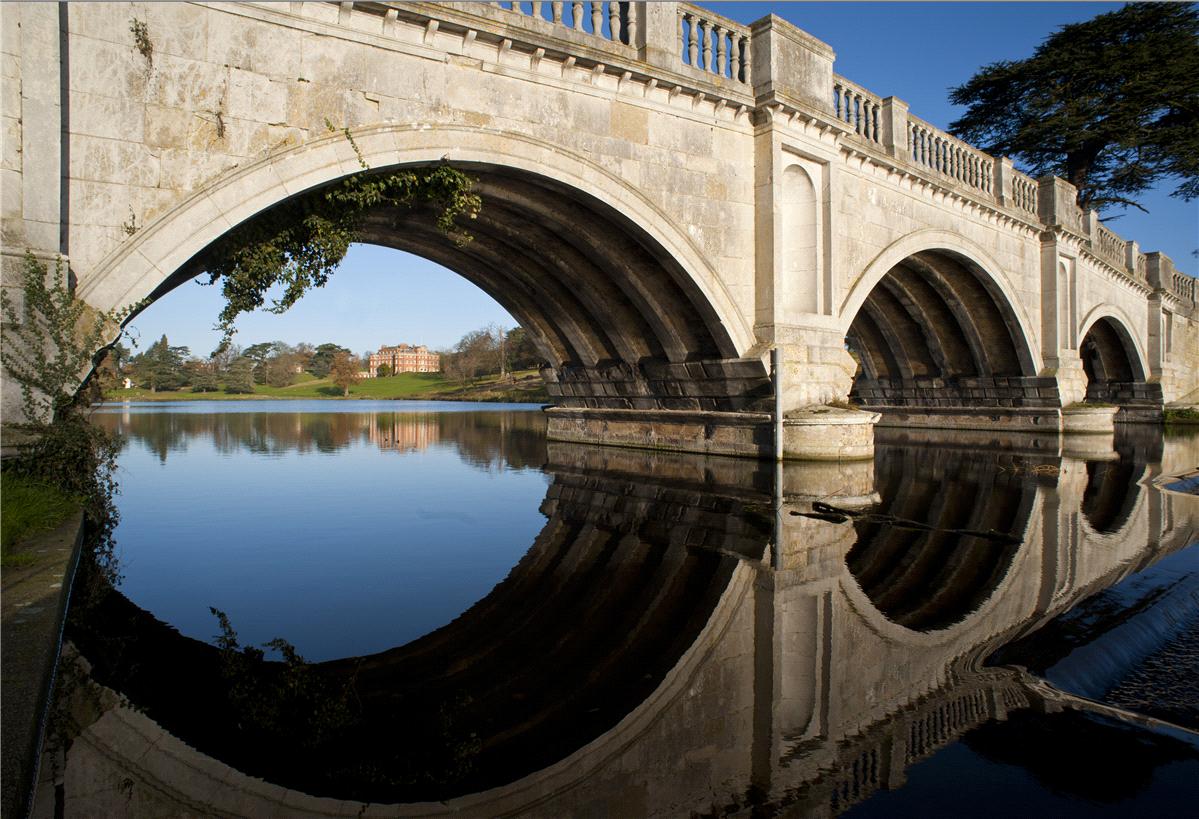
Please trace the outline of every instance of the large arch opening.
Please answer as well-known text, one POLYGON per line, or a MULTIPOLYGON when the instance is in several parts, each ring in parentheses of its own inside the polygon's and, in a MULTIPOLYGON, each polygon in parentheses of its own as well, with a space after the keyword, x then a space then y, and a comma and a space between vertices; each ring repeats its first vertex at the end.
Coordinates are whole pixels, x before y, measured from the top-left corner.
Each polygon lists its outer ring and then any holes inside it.
MULTIPOLYGON (((534 339, 548 366, 543 371, 552 400, 564 408, 738 411, 752 408, 772 394, 768 375, 761 359, 740 357, 752 344, 752 334, 724 285, 683 230, 625 182, 596 164, 526 136, 449 126, 425 132, 391 126, 354 134, 365 161, 376 170, 420 167, 447 160, 476 179, 484 211, 467 226, 474 240, 459 247, 436 230, 433 211, 376 212, 367 220, 365 241, 421 255, 471 280, 509 312, 534 339)), ((203 272, 203 250, 234 225, 296 195, 339 179, 352 169, 338 136, 316 141, 230 175, 175 209, 113 253, 81 287, 81 295, 100 310, 156 297, 203 272)))
POLYGON ((847 345, 859 364, 850 398, 864 407, 877 410, 918 408, 938 411, 991 408, 1052 408, 1059 402, 1053 380, 1037 378, 1029 348, 1012 309, 985 271, 977 264, 957 252, 946 250, 922 250, 909 255, 889 269, 868 294, 847 331, 847 345))
POLYGON ((1122 322, 1106 316, 1095 321, 1083 336, 1079 351, 1087 380, 1086 399, 1088 403, 1114 404, 1122 408, 1116 420, 1132 420, 1147 413, 1157 417, 1163 402, 1160 384, 1147 382, 1145 372, 1131 335, 1122 322))

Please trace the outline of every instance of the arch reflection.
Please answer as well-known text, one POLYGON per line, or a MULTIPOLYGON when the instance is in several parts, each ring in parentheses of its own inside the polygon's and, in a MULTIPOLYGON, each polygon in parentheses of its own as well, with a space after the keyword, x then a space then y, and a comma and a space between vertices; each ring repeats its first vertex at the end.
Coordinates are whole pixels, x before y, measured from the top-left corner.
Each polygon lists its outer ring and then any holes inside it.
MULTIPOLYGON (((988 450, 977 435, 937 448, 902 432, 881 442, 874 487, 855 470, 787 465, 783 504, 796 509, 814 497, 850 511, 893 516, 856 522, 772 514, 772 471, 754 462, 554 444, 542 448, 549 485, 542 503, 547 525, 507 578, 450 624, 408 644, 357 660, 321 664, 319 671, 352 684, 368 715, 318 750, 297 746, 273 758, 241 736, 220 736, 222 676, 218 649, 183 638, 112 596, 107 620, 127 620, 115 659, 100 658, 76 624, 72 635, 95 666, 95 677, 125 691, 146 713, 109 704, 81 720, 71 754, 90 755, 65 766, 66 815, 169 815, 199 806, 216 815, 356 816, 361 815, 686 815, 726 811, 833 815, 904 782, 907 769, 986 725, 1084 705, 1054 693, 1017 668, 983 665, 994 652, 1093 593, 1193 541, 1199 517, 1196 501, 1141 485, 1118 547, 1099 548, 1083 510, 1086 463, 1062 455, 1058 438, 1030 438, 988 450), (966 556, 948 546, 962 530, 1005 533, 1019 539, 965 545, 966 556), (116 686, 118 672, 134 667, 145 676, 116 686), (264 770, 263 759, 287 770, 264 770)), ((1117 441, 1117 449, 1155 469, 1153 440, 1117 441)))
POLYGON ((1009 570, 1027 527, 1036 491, 1021 468, 998 469, 993 453, 946 448, 920 449, 885 443, 876 445, 876 480, 881 503, 869 514, 854 521, 858 539, 846 557, 847 566, 867 596, 889 621, 915 631, 931 631, 951 626, 977 609, 995 590, 1009 570))

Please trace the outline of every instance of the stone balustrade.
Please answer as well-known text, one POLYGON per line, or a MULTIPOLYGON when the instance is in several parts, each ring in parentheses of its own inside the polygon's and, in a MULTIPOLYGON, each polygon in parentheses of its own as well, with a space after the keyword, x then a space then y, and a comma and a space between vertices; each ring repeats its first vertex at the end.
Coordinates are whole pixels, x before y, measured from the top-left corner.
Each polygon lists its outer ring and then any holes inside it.
POLYGON ((1096 254, 1106 261, 1119 268, 1124 269, 1126 262, 1125 241, 1107 227, 1097 223, 1092 240, 1092 247, 1096 254))
POLYGON ((637 41, 637 19, 633 8, 635 4, 618 2, 593 2, 501 2, 496 5, 517 14, 548 22, 555 26, 589 34, 598 37, 627 45, 637 41))
POLYGON ((679 3, 676 8, 679 22, 677 53, 681 64, 693 69, 743 83, 749 83, 751 61, 749 28, 693 4, 679 3))
POLYGON ((988 155, 938 129, 924 121, 909 115, 907 128, 909 160, 955 180, 966 187, 989 196, 993 192, 994 160, 988 155))
POLYGON ((882 141, 880 129, 882 124, 881 112, 883 107, 883 101, 878 97, 853 84, 838 75, 834 75, 833 94, 833 109, 837 119, 849 125, 855 133, 867 140, 878 143, 882 141))
POLYGON ((1038 214, 1038 186, 1037 181, 1027 175, 1017 171, 1013 171, 1011 189, 1012 203, 1018 208, 1033 214, 1038 214))

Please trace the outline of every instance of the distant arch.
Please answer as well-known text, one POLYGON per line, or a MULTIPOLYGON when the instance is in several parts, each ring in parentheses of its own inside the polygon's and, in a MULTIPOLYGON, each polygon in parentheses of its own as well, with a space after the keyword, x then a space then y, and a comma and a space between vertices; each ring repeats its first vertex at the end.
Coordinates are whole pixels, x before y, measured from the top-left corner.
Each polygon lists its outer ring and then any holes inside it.
POLYGON ((1126 365, 1127 373, 1131 380, 1145 380, 1148 372, 1147 357, 1135 334, 1131 330, 1133 323, 1124 311, 1114 304, 1102 304, 1092 309, 1083 320, 1080 326, 1078 337, 1080 341, 1080 355, 1089 335, 1098 342, 1103 344, 1109 357, 1122 354, 1124 361, 1120 362, 1121 368, 1126 365))

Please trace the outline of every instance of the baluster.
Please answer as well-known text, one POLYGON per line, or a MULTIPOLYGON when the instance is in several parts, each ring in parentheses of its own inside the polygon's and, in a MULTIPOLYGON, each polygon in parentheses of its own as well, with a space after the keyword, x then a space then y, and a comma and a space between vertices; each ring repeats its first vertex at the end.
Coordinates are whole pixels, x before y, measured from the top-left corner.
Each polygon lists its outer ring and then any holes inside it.
POLYGON ((878 132, 879 128, 878 121, 879 106, 873 102, 870 103, 869 120, 870 131, 869 138, 873 141, 879 141, 879 137, 878 132))
POLYGON ((538 19, 542 19, 542 7, 543 3, 538 0, 534 0, 531 4, 531 13, 534 18, 538 19))
POLYGON ((560 0, 551 1, 551 10, 553 22, 556 24, 562 24, 563 20, 563 2, 560 0))
POLYGON ((726 76, 727 64, 727 54, 725 38, 725 29, 719 25, 715 25, 714 30, 717 46, 717 73, 722 77, 726 76))
POLYGON ((625 37, 621 41, 636 48, 637 44, 638 25, 637 25, 638 13, 632 4, 628 2, 622 2, 620 5, 625 37))
POLYGON ((572 3, 572 25, 573 29, 583 31, 583 9, 584 3, 580 0, 574 0, 572 3))
POLYGON ((750 41, 747 36, 743 35, 739 38, 739 71, 738 78, 741 83, 748 83, 750 80, 750 41))
POLYGON ((702 69, 708 71, 712 71, 710 32, 710 22, 700 17, 699 24, 701 33, 702 49, 702 69))
POLYGON ((609 31, 610 39, 615 42, 620 42, 620 35, 619 3, 614 0, 608 1, 608 13, 609 31))
POLYGON ((592 0, 591 5, 591 15, 592 33, 598 36, 602 36, 602 9, 603 3, 599 0, 592 0))
POLYGON ((684 17, 687 27, 689 64, 694 68, 698 67, 698 27, 696 17, 692 14, 686 14, 684 17))
POLYGON ((834 113, 836 118, 840 119, 842 106, 841 104, 842 94, 840 84, 835 83, 833 87, 833 97, 834 113))
POLYGON ((686 62, 689 22, 686 15, 681 10, 677 12, 676 31, 678 38, 678 45, 677 52, 681 62, 686 62))

